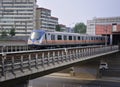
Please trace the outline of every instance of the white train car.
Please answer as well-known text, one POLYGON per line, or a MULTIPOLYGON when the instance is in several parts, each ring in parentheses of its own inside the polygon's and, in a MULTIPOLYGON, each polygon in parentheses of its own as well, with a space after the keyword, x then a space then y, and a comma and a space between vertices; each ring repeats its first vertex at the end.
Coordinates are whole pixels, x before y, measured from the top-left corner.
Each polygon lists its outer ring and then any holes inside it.
POLYGON ((47 47, 62 47, 75 46, 79 46, 94 45, 101 45, 105 44, 105 37, 101 36, 92 35, 82 34, 75 33, 59 32, 52 32, 41 30, 33 30, 28 40, 28 45, 33 46, 38 48, 40 47, 44 47, 42 48, 47 47))

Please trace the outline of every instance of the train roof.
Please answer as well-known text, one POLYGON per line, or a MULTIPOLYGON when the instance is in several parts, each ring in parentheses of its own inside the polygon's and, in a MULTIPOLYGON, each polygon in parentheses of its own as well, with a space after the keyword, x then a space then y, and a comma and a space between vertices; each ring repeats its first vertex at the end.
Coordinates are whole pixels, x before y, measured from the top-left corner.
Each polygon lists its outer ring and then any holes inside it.
POLYGON ((99 35, 94 35, 84 34, 80 33, 82 34, 78 33, 72 33, 64 32, 60 32, 54 31, 56 32, 46 32, 49 33, 53 33, 60 34, 71 35, 75 35, 88 36, 95 36, 102 37, 99 35))
POLYGON ((33 32, 45 32, 45 30, 37 29, 35 30, 31 31, 33 32))
POLYGON ((80 33, 82 34, 78 33, 72 33, 64 32, 52 31, 45 30, 39 29, 37 29, 32 31, 35 32, 35 31, 38 32, 42 32, 46 33, 44 32, 51 33, 61 34, 70 35, 75 35, 88 36, 93 36, 104 37, 99 35, 94 35, 84 34, 80 33))

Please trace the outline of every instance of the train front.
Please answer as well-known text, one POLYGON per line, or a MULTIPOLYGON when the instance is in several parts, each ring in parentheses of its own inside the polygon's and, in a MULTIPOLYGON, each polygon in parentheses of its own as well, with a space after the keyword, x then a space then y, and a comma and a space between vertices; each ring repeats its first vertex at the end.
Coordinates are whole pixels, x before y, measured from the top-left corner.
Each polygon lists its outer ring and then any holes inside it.
POLYGON ((33 30, 31 33, 30 38, 29 36, 28 43, 29 47, 33 48, 37 48, 41 45, 43 38, 45 34, 45 31, 41 30, 33 30))

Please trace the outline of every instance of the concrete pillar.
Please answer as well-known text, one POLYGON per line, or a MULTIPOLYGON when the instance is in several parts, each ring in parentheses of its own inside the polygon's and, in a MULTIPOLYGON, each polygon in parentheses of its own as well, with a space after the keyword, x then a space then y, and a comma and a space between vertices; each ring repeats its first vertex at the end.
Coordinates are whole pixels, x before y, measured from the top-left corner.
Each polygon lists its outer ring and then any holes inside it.
POLYGON ((16 86, 13 87, 28 87, 29 85, 29 81, 25 81, 21 83, 16 85, 16 86))
POLYGON ((70 74, 71 76, 75 76, 75 74, 74 67, 71 67, 70 74))
POLYGON ((74 76, 82 78, 97 78, 99 76, 97 76, 99 71, 98 70, 98 65, 92 65, 92 66, 88 64, 84 64, 86 65, 79 65, 81 66, 77 65, 79 66, 74 66, 74 70, 71 70, 70 73, 71 76, 74 76))

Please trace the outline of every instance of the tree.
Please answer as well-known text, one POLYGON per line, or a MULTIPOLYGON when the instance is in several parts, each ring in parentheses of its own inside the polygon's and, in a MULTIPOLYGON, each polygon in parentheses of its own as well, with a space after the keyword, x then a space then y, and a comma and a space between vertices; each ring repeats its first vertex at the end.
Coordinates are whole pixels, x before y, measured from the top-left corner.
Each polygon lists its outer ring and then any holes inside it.
POLYGON ((15 36, 16 32, 15 34, 15 29, 14 28, 10 30, 9 35, 11 36, 15 36))
POLYGON ((7 36, 7 32, 5 30, 1 32, 1 36, 3 37, 6 37, 7 36))
POLYGON ((60 25, 56 25, 56 26, 55 30, 57 31, 61 31, 61 29, 60 25))
POLYGON ((80 22, 81 23, 76 23, 74 27, 74 32, 77 33, 86 33, 86 25, 84 23, 80 22))

